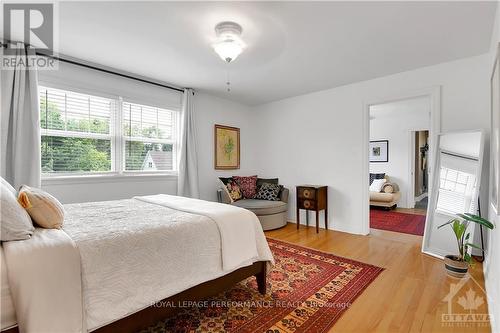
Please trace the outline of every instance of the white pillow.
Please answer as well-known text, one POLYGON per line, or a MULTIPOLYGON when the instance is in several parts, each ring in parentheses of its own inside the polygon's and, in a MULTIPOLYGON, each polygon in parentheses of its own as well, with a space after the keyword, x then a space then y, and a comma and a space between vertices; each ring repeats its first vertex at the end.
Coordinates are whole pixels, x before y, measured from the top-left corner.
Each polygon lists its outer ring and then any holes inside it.
POLYGON ((374 179, 372 183, 369 188, 369 191, 374 192, 381 192, 383 186, 386 182, 386 179, 374 179))
POLYGON ((4 186, 17 198, 17 192, 11 184, 7 182, 4 178, 0 177, 0 184, 2 184, 4 186))
POLYGON ((33 233, 34 227, 31 218, 24 208, 18 203, 17 199, 12 192, 11 189, 2 182, 0 182, 0 241, 8 241, 29 239, 33 233))

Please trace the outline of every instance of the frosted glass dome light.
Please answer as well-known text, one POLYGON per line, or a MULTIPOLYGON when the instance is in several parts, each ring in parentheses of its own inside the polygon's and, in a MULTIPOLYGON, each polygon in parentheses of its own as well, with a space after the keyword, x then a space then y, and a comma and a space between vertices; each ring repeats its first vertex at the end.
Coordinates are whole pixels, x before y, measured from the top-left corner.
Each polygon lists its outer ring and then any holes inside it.
POLYGON ((221 59, 229 63, 235 60, 243 51, 245 46, 243 42, 240 37, 241 35, 242 29, 240 25, 236 23, 232 22, 222 22, 216 25, 215 29, 217 37, 217 41, 212 45, 215 52, 219 55, 221 59))

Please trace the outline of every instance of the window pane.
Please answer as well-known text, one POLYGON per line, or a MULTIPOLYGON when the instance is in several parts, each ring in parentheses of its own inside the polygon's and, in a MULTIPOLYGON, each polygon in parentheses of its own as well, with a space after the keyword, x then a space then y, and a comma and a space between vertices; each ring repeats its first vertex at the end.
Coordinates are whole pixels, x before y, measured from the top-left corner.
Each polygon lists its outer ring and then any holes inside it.
POLYGON ((111 144, 110 140, 74 138, 47 136, 42 136, 41 152, 42 158, 42 173, 54 173, 59 172, 63 173, 80 172, 102 172, 111 170, 111 144))
POLYGON ((46 129, 65 130, 65 93, 58 91, 50 91, 50 92, 46 89, 40 87, 40 113, 41 129, 46 129))
POLYGON ((469 180, 468 174, 461 172, 459 172, 458 175, 457 182, 463 184, 467 184, 469 180))
POLYGON ((174 116, 174 112, 169 110, 132 103, 122 102, 123 122, 124 136, 146 138, 165 139, 169 140, 173 139, 174 116))
POLYGON ((109 99, 50 88, 39 87, 41 129, 51 129, 72 131, 89 133, 110 134, 110 122, 113 106, 113 101, 109 99))
POLYGON ((134 171, 140 170, 145 171, 160 171, 173 170, 173 146, 170 144, 152 143, 136 141, 125 141, 125 170, 134 171))

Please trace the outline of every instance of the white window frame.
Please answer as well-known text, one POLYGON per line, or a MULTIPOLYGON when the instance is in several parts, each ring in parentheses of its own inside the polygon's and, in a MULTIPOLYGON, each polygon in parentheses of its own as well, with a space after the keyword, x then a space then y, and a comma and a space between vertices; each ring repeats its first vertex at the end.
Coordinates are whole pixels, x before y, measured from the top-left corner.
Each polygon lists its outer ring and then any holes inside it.
POLYGON ((120 174, 127 175, 154 175, 158 174, 173 175, 178 175, 177 164, 178 136, 179 120, 178 112, 173 110, 168 109, 152 105, 145 104, 140 102, 135 102, 127 98, 126 100, 120 97, 117 110, 117 117, 119 117, 120 128, 116 131, 120 133, 117 136, 119 143, 117 146, 117 151, 121 151, 120 158, 120 174), (123 133, 123 103, 136 104, 149 107, 165 109, 173 113, 173 118, 172 123, 174 124, 172 134, 172 139, 162 139, 138 137, 126 136, 123 133), (125 155, 126 141, 133 141, 153 143, 164 144, 171 144, 172 148, 173 170, 169 171, 161 170, 162 171, 149 170, 145 171, 141 170, 125 170, 125 155))
MULTIPOLYGON (((37 87, 62 90, 64 91, 94 96, 113 100, 114 107, 111 111, 110 122, 110 130, 109 134, 92 133, 84 132, 42 129, 40 137, 45 136, 72 137, 79 138, 102 139, 111 140, 111 170, 103 172, 79 172, 57 173, 45 173, 41 172, 42 181, 55 184, 72 180, 78 181, 79 179, 92 180, 99 182, 104 178, 119 181, 139 177, 156 178, 177 177, 178 173, 177 167, 177 160, 179 124, 179 111, 155 105, 147 105, 156 108, 167 109, 173 113, 173 140, 149 138, 147 142, 172 144, 173 162, 173 170, 159 170, 161 171, 149 170, 145 171, 139 170, 125 170, 125 137, 123 134, 123 119, 122 106, 124 101, 122 96, 118 96, 72 86, 56 84, 40 81, 37 87)), ((135 102, 127 98, 127 102, 137 104, 146 105, 140 102, 135 102)), ((136 138, 140 141, 144 141, 144 138, 136 138)), ((129 140, 135 137, 127 137, 129 140)))

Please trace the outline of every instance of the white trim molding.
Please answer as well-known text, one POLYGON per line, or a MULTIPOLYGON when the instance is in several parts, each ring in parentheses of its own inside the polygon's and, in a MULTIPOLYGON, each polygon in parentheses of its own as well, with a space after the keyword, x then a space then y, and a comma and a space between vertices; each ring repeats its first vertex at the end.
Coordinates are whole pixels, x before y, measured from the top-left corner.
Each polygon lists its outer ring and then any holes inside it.
MULTIPOLYGON (((363 219, 362 223, 361 234, 366 235, 370 234, 369 199, 369 161, 368 157, 369 153, 370 123, 370 107, 374 105, 381 104, 428 96, 430 99, 430 118, 429 141, 430 150, 429 153, 429 165, 433 164, 433 153, 437 148, 435 145, 438 133, 441 133, 441 86, 432 86, 430 87, 382 97, 363 103, 362 125, 363 131, 362 135, 363 145, 362 152, 363 174, 362 185, 361 192, 363 195, 363 219)), ((429 192, 430 194, 433 174, 429 173, 429 192)), ((424 232, 424 240, 425 238, 425 231, 424 232)))

